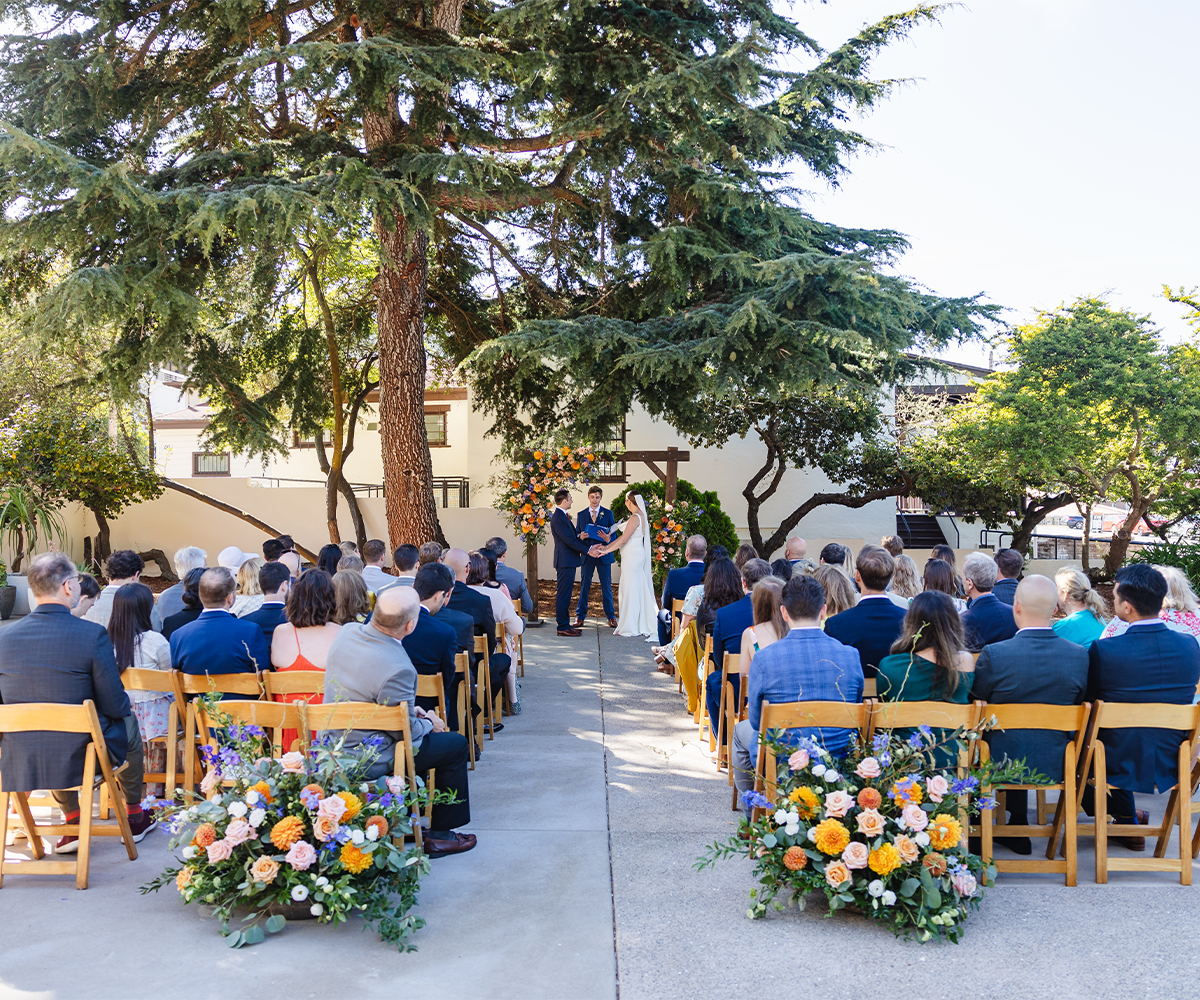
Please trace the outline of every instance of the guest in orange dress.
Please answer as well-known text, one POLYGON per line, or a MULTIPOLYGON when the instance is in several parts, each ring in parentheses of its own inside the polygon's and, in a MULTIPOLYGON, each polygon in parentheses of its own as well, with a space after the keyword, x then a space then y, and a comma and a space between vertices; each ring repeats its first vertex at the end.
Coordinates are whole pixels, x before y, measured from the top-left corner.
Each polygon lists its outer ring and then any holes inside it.
MULTIPOLYGON (((271 646, 271 666, 276 671, 325 671, 328 652, 341 627, 335 620, 336 605, 333 584, 328 574, 318 569, 310 569, 300 576, 288 594, 286 607, 288 621, 274 630, 271 646)), ((323 699, 323 684, 317 691, 277 695, 276 700, 282 702, 302 700, 310 704, 321 704, 323 699)), ((283 750, 290 750, 299 733, 295 730, 285 729, 282 733, 283 750)))

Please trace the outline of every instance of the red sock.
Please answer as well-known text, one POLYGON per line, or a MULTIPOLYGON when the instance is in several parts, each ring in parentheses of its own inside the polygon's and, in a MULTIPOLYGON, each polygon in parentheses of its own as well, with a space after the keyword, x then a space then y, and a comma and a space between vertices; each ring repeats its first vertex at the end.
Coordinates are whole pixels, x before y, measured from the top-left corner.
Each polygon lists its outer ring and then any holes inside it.
POLYGON ((64 812, 64 825, 68 825, 77 823, 80 817, 80 811, 77 810, 72 812, 64 812))
POLYGON ((132 816, 137 815, 142 813, 142 807, 140 803, 126 803, 127 815, 132 816))

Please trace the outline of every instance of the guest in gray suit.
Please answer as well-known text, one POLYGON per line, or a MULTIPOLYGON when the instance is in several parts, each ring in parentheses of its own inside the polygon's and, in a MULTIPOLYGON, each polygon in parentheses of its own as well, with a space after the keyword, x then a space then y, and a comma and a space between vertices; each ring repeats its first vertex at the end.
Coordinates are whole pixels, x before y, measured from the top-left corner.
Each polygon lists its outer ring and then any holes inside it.
MULTIPOLYGON (((451 832, 457 827, 470 823, 467 740, 461 734, 448 732, 443 720, 415 705, 417 672, 400 641, 414 629, 420 607, 416 591, 412 587, 392 586, 379 595, 370 624, 346 623, 329 649, 325 674, 324 703, 356 701, 388 705, 407 703, 411 722, 415 770, 423 775, 436 768, 436 790, 454 793, 455 803, 433 806, 431 829, 425 839, 425 851, 431 856, 461 853, 475 847, 476 836, 451 832)), ((346 746, 363 745, 371 736, 383 739, 381 755, 367 774, 374 779, 391 772, 392 748, 403 735, 397 732, 350 731, 346 746)))
POLYGON ((159 594, 151 615, 151 627, 158 632, 162 632, 165 619, 186 609, 183 599, 184 587, 183 581, 191 570, 206 567, 208 554, 202 549, 192 546, 175 551, 173 562, 179 581, 159 594))
MULTIPOLYGON (((1019 630, 1013 638, 985 646, 977 662, 971 697, 999 704, 1019 703, 1081 705, 1087 684, 1089 664, 1087 649, 1058 636, 1049 624, 1058 600, 1055 582, 1041 575, 1028 575, 1016 587, 1012 612, 1019 630)), ((989 734, 988 741, 994 759, 1024 760, 1029 767, 1057 782, 1063 779, 1063 753, 1070 736, 1066 733, 1015 729, 989 734)), ((1019 790, 1006 792, 1009 821, 1016 826, 1028 823, 1027 792, 1019 790)), ((1032 853, 1029 838, 1007 838, 1000 841, 1020 855, 1032 853)))

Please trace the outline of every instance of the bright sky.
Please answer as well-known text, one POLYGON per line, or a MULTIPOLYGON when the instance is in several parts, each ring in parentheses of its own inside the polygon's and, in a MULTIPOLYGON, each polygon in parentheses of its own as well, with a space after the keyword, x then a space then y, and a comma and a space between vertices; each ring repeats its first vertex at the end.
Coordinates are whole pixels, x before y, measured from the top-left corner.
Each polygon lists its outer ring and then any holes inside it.
MULTIPOLYGON (((983 292, 1008 309, 1007 320, 1016 324, 1081 295, 1109 293, 1112 304, 1151 315, 1172 341, 1188 335, 1181 308, 1161 299, 1161 286, 1200 286, 1200 132, 1196 129, 1200 73, 1200 3, 1190 0, 1132 3, 1113 0, 971 0, 886 50, 873 66, 875 77, 917 77, 855 126, 887 148, 852 162, 852 172, 835 192, 805 180, 814 197, 808 208, 820 219, 842 225, 892 228, 907 234, 913 246, 898 268, 939 294, 983 292)), ((866 23, 913 5, 915 0, 834 0, 828 4, 796 2, 790 12, 805 31, 831 49, 866 23)), ((948 354, 960 360, 986 364, 988 348, 975 346, 948 354)))

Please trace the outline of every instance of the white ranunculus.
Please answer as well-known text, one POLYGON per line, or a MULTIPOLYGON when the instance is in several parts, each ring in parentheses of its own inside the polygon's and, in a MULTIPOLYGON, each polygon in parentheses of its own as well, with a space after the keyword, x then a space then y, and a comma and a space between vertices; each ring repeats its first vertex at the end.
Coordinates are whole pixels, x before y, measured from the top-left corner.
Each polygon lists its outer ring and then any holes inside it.
POLYGON ((235 801, 228 806, 227 810, 230 815, 234 817, 239 818, 246 816, 248 809, 246 802, 235 801))
POLYGON ((782 809, 778 809, 774 818, 775 823, 780 826, 785 825, 788 821, 788 812, 782 809))
POLYGON ((310 913, 314 916, 320 917, 323 913, 323 907, 321 903, 314 903, 310 908, 310 913))
POLYGON ((251 826, 256 827, 260 826, 264 822, 266 815, 265 810, 260 807, 252 810, 249 814, 247 820, 251 826))
POLYGON ((327 877, 321 876, 315 880, 315 884, 318 888, 322 888, 328 885, 329 881, 327 877))
POLYGON ((799 825, 798 824, 788 824, 784 829, 785 834, 790 837, 793 837, 797 835, 799 831, 799 825))
POLYGON ((350 836, 352 843, 356 845, 361 845, 365 839, 365 835, 363 831, 358 829, 351 830, 350 836))
POLYGON ((827 769, 826 765, 818 763, 811 768, 813 775, 819 777, 823 775, 827 769))
POLYGON ((254 805, 257 804, 260 798, 260 793, 252 789, 247 791, 245 798, 246 802, 250 805, 254 805))
POLYGON ((808 831, 807 837, 810 841, 815 842, 817 838, 816 827, 811 827, 808 831))
POLYGON ((291 898, 297 902, 301 902, 308 898, 309 894, 309 890, 304 885, 295 885, 291 891, 291 898))
POLYGON ((196 856, 198 852, 198 848, 194 846, 190 845, 183 849, 182 853, 184 860, 190 860, 196 856))
POLYGON ((831 769, 824 772, 824 779, 826 782, 833 783, 840 780, 840 774, 836 771, 831 769))
POLYGON ((913 838, 920 847, 927 847, 930 843, 930 837, 928 833, 922 831, 913 838))
POLYGON ((868 888, 869 895, 876 898, 881 897, 885 891, 884 885, 882 881, 877 878, 869 883, 868 888))
POLYGON ((379 827, 376 825, 371 825, 366 832, 366 840, 373 842, 377 840, 379 835, 379 827))
POLYGON ((891 906, 895 904, 897 899, 896 893, 890 890, 886 890, 882 895, 882 901, 885 906, 891 906))

